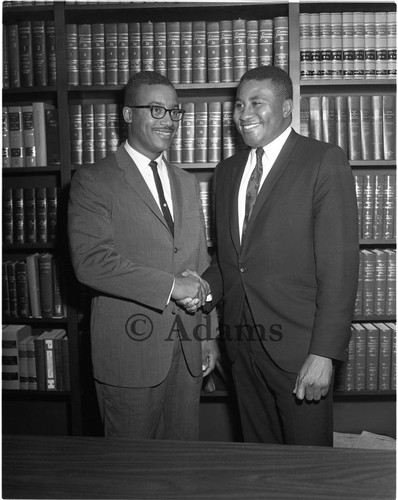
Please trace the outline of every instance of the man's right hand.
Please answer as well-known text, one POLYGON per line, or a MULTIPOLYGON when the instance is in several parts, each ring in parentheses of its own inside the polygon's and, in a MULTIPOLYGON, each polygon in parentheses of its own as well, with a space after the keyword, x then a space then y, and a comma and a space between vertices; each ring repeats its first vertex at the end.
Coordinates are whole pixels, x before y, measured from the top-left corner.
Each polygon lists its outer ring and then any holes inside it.
POLYGON ((180 275, 175 277, 175 281, 173 291, 171 297, 176 301, 180 301, 188 298, 192 299, 196 302, 198 307, 199 307, 205 304, 207 296, 207 291, 205 287, 199 278, 193 275, 189 275, 185 276, 180 275))

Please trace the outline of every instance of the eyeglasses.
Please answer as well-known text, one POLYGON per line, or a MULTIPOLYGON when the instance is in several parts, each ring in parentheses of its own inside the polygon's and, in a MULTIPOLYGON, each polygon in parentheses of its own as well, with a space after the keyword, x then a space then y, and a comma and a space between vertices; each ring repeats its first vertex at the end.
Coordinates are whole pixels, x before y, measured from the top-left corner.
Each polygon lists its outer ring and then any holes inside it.
POLYGON ((142 105, 140 106, 128 106, 131 108, 150 109, 152 117, 156 119, 161 119, 165 116, 167 112, 169 112, 171 120, 177 122, 182 119, 185 112, 184 110, 176 108, 168 109, 162 106, 154 105, 142 105))

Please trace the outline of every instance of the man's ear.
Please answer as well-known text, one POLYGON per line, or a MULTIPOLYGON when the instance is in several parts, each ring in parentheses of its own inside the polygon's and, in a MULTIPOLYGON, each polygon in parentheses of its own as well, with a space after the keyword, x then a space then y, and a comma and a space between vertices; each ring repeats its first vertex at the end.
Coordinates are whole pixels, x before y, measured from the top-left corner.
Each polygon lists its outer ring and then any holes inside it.
POLYGON ((123 117, 126 123, 131 123, 132 121, 132 111, 130 107, 125 107, 127 106, 123 107, 123 117))
POLYGON ((289 117, 292 113, 293 107, 293 103, 292 99, 286 99, 283 104, 283 116, 285 119, 289 117))

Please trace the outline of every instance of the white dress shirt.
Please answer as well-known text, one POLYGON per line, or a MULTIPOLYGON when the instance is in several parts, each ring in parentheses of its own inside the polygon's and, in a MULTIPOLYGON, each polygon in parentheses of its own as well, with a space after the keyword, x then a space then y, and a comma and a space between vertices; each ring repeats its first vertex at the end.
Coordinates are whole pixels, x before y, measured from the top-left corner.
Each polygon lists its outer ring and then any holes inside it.
MULTIPOLYGON (((150 160, 148 158, 132 148, 126 140, 125 144, 125 148, 130 157, 133 159, 152 194, 159 207, 162 211, 156 186, 152 169, 149 165, 150 160)), ((161 154, 155 161, 157 162, 159 175, 161 180, 164 193, 171 215, 174 221, 173 211, 173 207, 170 184, 166 165, 164 163, 161 154)))
MULTIPOLYGON (((263 173, 260 182, 258 194, 259 193, 267 176, 287 139, 291 131, 291 127, 288 127, 285 131, 269 144, 263 148, 264 150, 264 154, 262 159, 263 165, 263 173)), ((250 152, 241 181, 238 197, 238 213, 239 231, 240 239, 242 239, 242 230, 245 214, 246 194, 248 182, 252 172, 256 164, 256 148, 250 152)))

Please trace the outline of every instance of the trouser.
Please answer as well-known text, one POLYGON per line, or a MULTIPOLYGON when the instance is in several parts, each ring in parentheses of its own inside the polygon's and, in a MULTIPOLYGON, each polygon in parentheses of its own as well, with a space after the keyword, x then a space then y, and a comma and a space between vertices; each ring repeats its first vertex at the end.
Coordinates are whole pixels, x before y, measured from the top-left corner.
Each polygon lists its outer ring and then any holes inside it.
POLYGON ((186 364, 179 340, 175 340, 173 358, 170 370, 165 379, 159 384, 153 387, 136 388, 112 386, 95 381, 100 411, 104 427, 105 437, 126 437, 134 439, 150 439, 199 440, 199 406, 202 377, 193 377, 190 373, 186 364))
MULTIPOLYGON (((304 445, 333 446, 333 380, 327 396, 318 401, 298 400, 293 393, 297 375, 280 369, 270 357, 260 339, 255 335, 245 335, 244 328, 242 338, 239 342, 236 360, 232 365, 232 373, 236 390, 244 441, 253 442, 304 445)), ((246 304, 244 314, 243 324, 249 324, 249 329, 255 325, 249 309, 246 304)))

